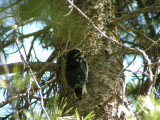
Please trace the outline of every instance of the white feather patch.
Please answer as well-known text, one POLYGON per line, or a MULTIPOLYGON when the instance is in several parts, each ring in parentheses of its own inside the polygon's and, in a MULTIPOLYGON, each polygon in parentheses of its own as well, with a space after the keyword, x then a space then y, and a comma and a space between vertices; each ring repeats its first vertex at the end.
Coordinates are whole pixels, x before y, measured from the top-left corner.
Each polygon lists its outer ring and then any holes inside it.
POLYGON ((82 86, 82 95, 87 94, 86 82, 84 82, 84 84, 82 86))

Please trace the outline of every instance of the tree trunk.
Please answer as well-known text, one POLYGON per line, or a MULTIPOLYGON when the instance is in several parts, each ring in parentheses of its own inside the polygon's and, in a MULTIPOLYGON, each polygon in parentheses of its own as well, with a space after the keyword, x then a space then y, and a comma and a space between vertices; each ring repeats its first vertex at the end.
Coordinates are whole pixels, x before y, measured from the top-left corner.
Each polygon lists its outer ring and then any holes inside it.
MULTIPOLYGON (((60 98, 67 97, 67 108, 77 108, 79 114, 84 117, 92 111, 94 111, 95 115, 95 119, 116 119, 116 115, 118 107, 119 102, 115 94, 121 93, 122 89, 122 73, 121 71, 123 67, 122 62, 122 55, 118 53, 120 53, 120 48, 116 45, 108 40, 103 38, 103 37, 98 31, 93 28, 93 26, 86 21, 88 25, 85 28, 83 33, 86 37, 83 43, 79 47, 81 50, 90 52, 84 57, 87 59, 89 68, 89 81, 87 85, 88 94, 84 95, 83 99, 79 101, 75 99, 73 91, 70 91, 67 86, 66 81, 64 74, 65 62, 65 57, 60 57, 58 66, 59 65, 61 71, 58 76, 59 86, 60 98)), ((116 40, 117 32, 115 27, 109 27, 108 23, 112 22, 115 17, 114 8, 112 4, 111 0, 86 0, 88 1, 77 0, 76 4, 94 23, 97 27, 110 37, 116 40)), ((77 16, 80 16, 80 14, 76 13, 77 16)), ((80 38, 84 40, 84 37, 80 38)), ((83 31, 78 31, 81 32, 83 31)))

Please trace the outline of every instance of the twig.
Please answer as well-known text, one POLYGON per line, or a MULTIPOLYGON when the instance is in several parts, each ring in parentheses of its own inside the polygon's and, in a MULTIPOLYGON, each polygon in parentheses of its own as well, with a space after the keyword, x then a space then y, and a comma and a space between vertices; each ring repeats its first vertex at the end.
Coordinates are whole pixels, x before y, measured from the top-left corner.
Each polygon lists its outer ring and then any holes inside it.
POLYGON ((6 7, 2 7, 0 8, 0 12, 3 12, 8 9, 13 7, 14 6, 18 4, 22 1, 24 0, 17 0, 17 1, 12 4, 11 4, 6 7))
MULTIPOLYGON (((5 100, 0 103, 0 107, 2 107, 11 102, 11 101, 20 97, 23 98, 21 97, 25 97, 29 94, 26 93, 20 93, 20 94, 10 97, 9 97, 5 100)), ((37 96, 34 95, 31 97, 41 100, 41 98, 37 96)), ((34 94, 32 92, 30 94, 34 94)), ((46 99, 48 98, 43 98, 46 99)))
MULTIPOLYGON (((155 86, 157 77, 158 77, 159 69, 159 62, 157 64, 157 68, 156 69, 154 78, 153 83, 154 87, 155 86)), ((160 60, 160 59, 159 57, 157 61, 159 61, 160 60)))
POLYGON ((45 83, 42 87, 41 85, 41 89, 45 88, 48 84, 55 81, 57 77, 55 72, 53 72, 54 74, 54 79, 52 79, 46 82, 45 83))
MULTIPOLYGON (((72 9, 65 15, 63 16, 67 16, 70 15, 73 10, 73 7, 71 6, 68 7, 72 9)), ((72 4, 74 1, 72 0, 72 4)))
POLYGON ((123 30, 129 34, 134 38, 136 37, 134 36, 130 33, 127 31, 129 31, 140 36, 153 43, 155 43, 155 41, 148 37, 143 33, 139 31, 129 28, 123 26, 123 27, 119 24, 118 23, 117 27, 123 30))
POLYGON ((114 24, 112 25, 119 23, 121 21, 136 15, 141 13, 145 13, 150 11, 159 10, 160 10, 160 6, 150 6, 152 7, 145 8, 131 12, 127 14, 126 14, 119 18, 114 20, 111 24, 114 24))
POLYGON ((34 75, 32 70, 28 64, 28 63, 24 58, 20 50, 19 41, 18 42, 18 37, 16 37, 16 43, 21 57, 23 62, 24 62, 24 65, 28 68, 29 68, 30 73, 32 77, 36 83, 37 87, 38 86, 41 99, 41 104, 42 108, 44 111, 46 115, 48 120, 50 120, 50 118, 44 106, 44 99, 43 95, 42 90, 34 75))
MULTIPOLYGON (((52 62, 28 62, 28 64, 32 70, 32 71, 36 71, 36 72, 40 70, 41 68, 42 70, 44 66, 46 66, 45 69, 45 71, 50 71, 52 72, 54 68, 54 72, 55 70, 56 72, 58 65, 52 62)), ((24 69, 24 63, 20 62, 18 62, 16 63, 6 64, 0 65, 0 75, 9 73, 13 73, 17 72, 15 70, 15 68, 18 68, 18 71, 23 71, 24 69)), ((26 68, 25 71, 29 70, 30 69, 26 68)))
POLYGON ((156 41, 145 50, 145 51, 149 50, 152 46, 157 44, 160 40, 160 39, 156 41))

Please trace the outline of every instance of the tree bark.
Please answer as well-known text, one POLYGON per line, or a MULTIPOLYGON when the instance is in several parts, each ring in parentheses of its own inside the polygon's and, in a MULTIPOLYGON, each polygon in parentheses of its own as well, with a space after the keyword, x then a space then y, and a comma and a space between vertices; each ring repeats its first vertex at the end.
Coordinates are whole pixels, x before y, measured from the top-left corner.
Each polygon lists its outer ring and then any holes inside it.
MULTIPOLYGON (((118 110, 118 105, 119 101, 116 97, 117 94, 121 93, 122 89, 122 72, 121 72, 123 67, 122 62, 122 54, 114 54, 115 53, 119 53, 120 49, 118 46, 106 39, 104 39, 102 35, 96 30, 95 30, 91 24, 87 23, 88 24, 84 29, 84 35, 87 36, 84 41, 79 47, 81 49, 89 53, 84 57, 87 59, 89 68, 89 81, 87 85, 88 94, 84 95, 83 99, 79 101, 75 99, 73 91, 69 91, 64 74, 65 62, 65 57, 58 58, 60 70, 59 74, 57 78, 59 82, 59 88, 60 98, 67 97, 67 108, 77 108, 79 115, 84 117, 91 112, 94 111, 95 115, 95 119, 101 120, 108 119, 115 119, 117 118, 116 114, 118 110), (113 57, 109 55, 113 54, 113 57)), ((75 4, 93 21, 96 26, 111 38, 116 39, 117 35, 117 31, 115 27, 108 26, 108 23, 111 23, 115 18, 114 7, 111 2, 111 0, 94 0, 96 1, 90 0, 84 1, 78 0, 75 4)), ((74 109, 70 114, 74 113, 74 109)), ((81 16, 77 13, 76 14, 77 16, 81 16)), ((81 32, 83 31, 78 31, 81 32)))

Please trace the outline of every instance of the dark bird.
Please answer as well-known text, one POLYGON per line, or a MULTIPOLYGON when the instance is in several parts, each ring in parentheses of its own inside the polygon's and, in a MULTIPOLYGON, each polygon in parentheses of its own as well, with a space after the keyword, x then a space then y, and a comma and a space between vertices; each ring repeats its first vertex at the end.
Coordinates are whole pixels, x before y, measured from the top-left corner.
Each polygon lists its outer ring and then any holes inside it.
POLYGON ((69 51, 67 55, 66 62, 66 69, 65 74, 69 88, 72 88, 70 89, 74 90, 76 97, 80 100, 82 96, 82 95, 87 94, 86 84, 88 81, 88 67, 85 57, 84 59, 84 54, 86 54, 79 49, 74 49, 70 51, 69 51))

